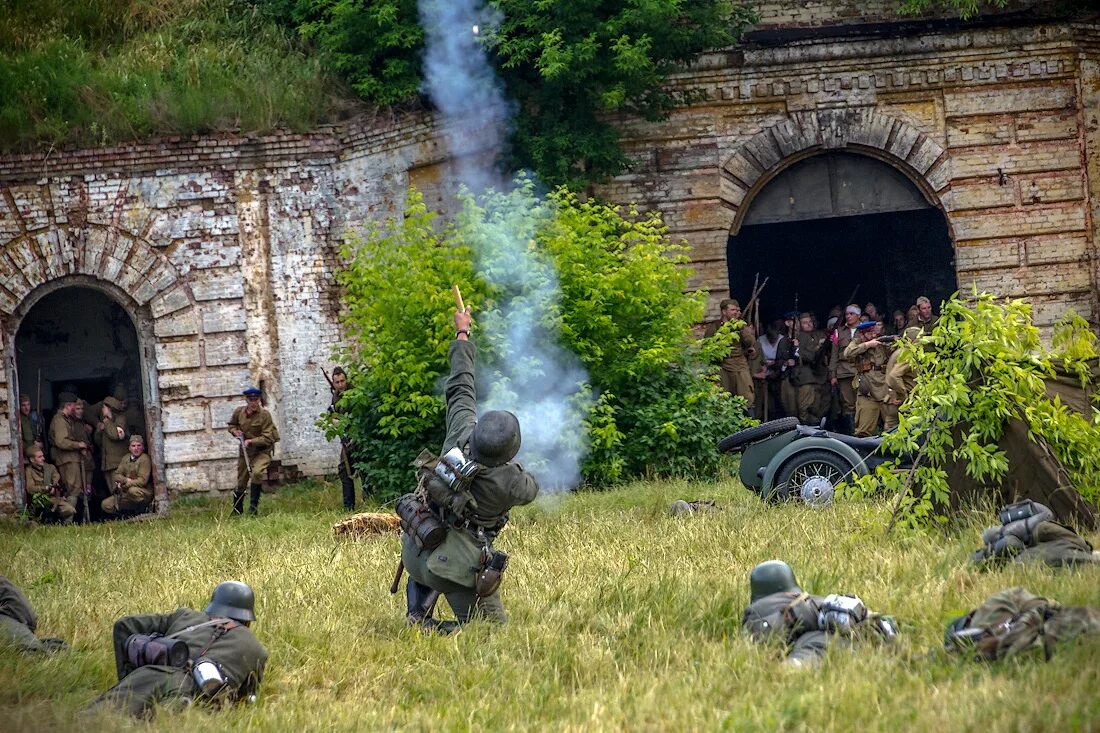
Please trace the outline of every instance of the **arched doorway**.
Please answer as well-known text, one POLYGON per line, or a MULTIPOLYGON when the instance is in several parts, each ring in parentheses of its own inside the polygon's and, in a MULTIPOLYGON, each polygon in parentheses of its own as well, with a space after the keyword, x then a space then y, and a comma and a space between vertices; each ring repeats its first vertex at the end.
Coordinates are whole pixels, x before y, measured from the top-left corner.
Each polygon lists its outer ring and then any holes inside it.
POLYGON ((861 305, 872 301, 887 320, 895 309, 904 312, 922 294, 937 304, 957 289, 954 251, 945 216, 911 180, 895 168, 875 158, 852 152, 833 151, 810 156, 790 165, 764 185, 748 203, 739 228, 728 240, 727 252, 730 292, 744 301, 751 292, 756 274, 770 279, 761 297, 761 317, 766 320, 793 309, 815 312, 822 326, 831 307, 844 305, 852 298, 861 305))
MULTIPOLYGON (((63 392, 73 393, 87 404, 85 422, 95 424, 94 408, 110 395, 123 402, 127 432, 142 434, 149 446, 143 390, 143 363, 137 326, 125 307, 99 287, 68 285, 52 288, 32 302, 20 320, 14 338, 16 394, 30 397, 33 410, 42 414, 43 433, 48 434, 48 426, 60 403, 63 392)), ((109 478, 100 473, 98 456, 94 484, 105 491, 109 478)), ((98 510, 98 502, 93 502, 93 509, 98 510)))

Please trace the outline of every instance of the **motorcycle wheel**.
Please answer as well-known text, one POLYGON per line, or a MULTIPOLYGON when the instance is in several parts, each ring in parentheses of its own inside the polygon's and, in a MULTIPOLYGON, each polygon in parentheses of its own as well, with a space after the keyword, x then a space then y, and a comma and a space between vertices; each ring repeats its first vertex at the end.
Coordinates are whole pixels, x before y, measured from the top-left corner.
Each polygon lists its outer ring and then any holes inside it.
POLYGON ((832 488, 849 477, 853 467, 849 462, 832 452, 825 450, 810 450, 795 456, 786 462, 777 474, 774 489, 769 499, 776 501, 801 498, 803 489, 808 483, 826 481, 832 488))
POLYGON ((737 432, 719 441, 718 450, 723 453, 731 452, 768 437, 795 429, 799 424, 799 420, 795 417, 787 417, 770 421, 737 432))

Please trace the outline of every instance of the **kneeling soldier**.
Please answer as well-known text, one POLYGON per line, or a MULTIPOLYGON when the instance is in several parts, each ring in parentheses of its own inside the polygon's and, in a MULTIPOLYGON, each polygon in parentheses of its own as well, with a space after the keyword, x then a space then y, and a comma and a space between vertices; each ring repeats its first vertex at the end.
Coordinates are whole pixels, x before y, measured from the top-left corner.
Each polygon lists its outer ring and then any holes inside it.
POLYGON ((437 594, 444 594, 460 625, 477 615, 501 623, 506 617, 497 589, 508 555, 493 549, 491 544, 507 522, 510 508, 534 501, 540 488, 536 480, 513 460, 521 445, 520 424, 511 412, 492 410, 477 419, 474 371, 476 348, 468 339, 471 318, 468 310, 455 312, 456 337, 449 349, 451 372, 446 384, 446 435, 441 458, 422 465, 419 491, 401 498, 397 508, 402 520, 402 561, 410 576, 407 587, 408 623, 430 629, 453 630, 454 624, 440 625, 430 615, 437 594))
POLYGON ((114 473, 113 480, 112 495, 103 500, 101 508, 106 515, 134 514, 146 511, 151 505, 154 493, 151 484, 152 467, 150 458, 144 451, 143 437, 135 434, 129 437, 129 456, 122 459, 114 473))
POLYGON ((228 431, 240 441, 238 461, 238 478, 234 499, 233 514, 243 514, 244 494, 247 487, 250 491, 250 502, 249 513, 256 515, 262 490, 262 484, 271 460, 275 443, 279 442, 279 434, 270 414, 261 404, 261 390, 251 387, 242 392, 246 399, 246 406, 236 408, 228 424, 228 431))
POLYGON ((825 655, 826 647, 838 640, 847 643, 870 632, 883 639, 890 640, 898 635, 892 619, 869 611, 858 597, 845 595, 814 596, 803 591, 798 585, 793 572, 787 563, 775 560, 757 564, 750 576, 751 602, 744 612, 742 624, 755 642, 777 639, 789 648, 787 662, 795 666, 811 665, 825 655))
POLYGON ((26 469, 26 489, 31 498, 32 506, 48 518, 58 521, 63 524, 71 524, 76 514, 75 497, 71 496, 62 483, 60 475, 54 466, 46 462, 44 450, 36 447, 26 469))
POLYGON ((255 619, 253 590, 243 582, 228 581, 218 584, 204 613, 183 607, 170 614, 149 614, 124 617, 114 624, 113 639, 118 683, 92 703, 92 707, 108 705, 136 716, 148 715, 157 702, 174 699, 186 702, 207 702, 217 704, 246 700, 255 695, 262 678, 268 654, 248 627, 255 619))
POLYGON ((32 607, 20 590, 4 576, 0 576, 0 645, 10 646, 26 653, 48 653, 65 649, 69 646, 62 640, 54 638, 37 638, 34 633, 37 627, 37 617, 32 607))

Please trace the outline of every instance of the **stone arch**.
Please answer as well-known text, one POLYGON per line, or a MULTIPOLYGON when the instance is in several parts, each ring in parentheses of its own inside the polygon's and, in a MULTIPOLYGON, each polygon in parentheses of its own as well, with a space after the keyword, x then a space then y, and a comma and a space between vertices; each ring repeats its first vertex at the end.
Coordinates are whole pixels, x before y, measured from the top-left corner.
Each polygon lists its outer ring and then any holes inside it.
POLYGON ((902 172, 918 187, 932 205, 947 212, 939 194, 947 188, 949 182, 948 157, 943 146, 905 120, 870 108, 796 112, 780 122, 766 128, 741 145, 720 164, 720 200, 729 215, 729 233, 736 235, 754 196, 777 175, 793 163, 821 151, 844 149, 878 158, 902 172))
MULTIPOLYGON (((150 437, 156 499, 161 511, 167 507, 167 494, 156 346, 158 325, 188 318, 197 308, 190 287, 170 260, 145 240, 115 226, 84 222, 25 231, 0 247, 0 334, 8 364, 14 364, 16 335, 23 318, 46 294, 72 286, 96 289, 122 305, 133 322, 137 333, 141 362, 143 400, 150 437)), ((12 378, 0 398, 8 404, 0 406, 9 415, 12 437, 8 460, 0 460, 0 481, 13 489, 16 506, 21 506, 23 477, 19 475, 18 425, 16 383, 12 378), (12 478, 5 481, 4 472, 12 478)))

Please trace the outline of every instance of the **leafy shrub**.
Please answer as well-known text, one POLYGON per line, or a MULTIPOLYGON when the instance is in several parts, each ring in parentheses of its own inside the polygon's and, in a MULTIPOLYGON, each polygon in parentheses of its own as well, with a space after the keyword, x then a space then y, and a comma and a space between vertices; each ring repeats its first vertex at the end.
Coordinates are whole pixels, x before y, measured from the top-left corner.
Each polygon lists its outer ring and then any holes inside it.
POLYGON ((513 191, 465 199, 462 212, 451 223, 439 224, 415 191, 411 192, 403 219, 371 226, 344 249, 348 264, 338 277, 345 290, 345 322, 354 345, 341 356, 351 365, 348 417, 326 417, 324 424, 332 436, 346 429, 356 444, 356 461, 379 488, 390 494, 407 491, 412 458, 423 448, 439 449, 444 413, 440 381, 448 371, 446 353, 452 334, 450 284, 459 283, 478 325, 480 407, 513 393, 525 394, 529 383, 544 379, 548 364, 517 347, 507 328, 525 313, 533 318, 537 337, 574 353, 588 373, 589 387, 577 389, 564 406, 582 429, 556 438, 573 454, 587 454, 581 466, 583 480, 598 486, 638 475, 711 477, 718 469, 717 439, 746 425, 743 402, 717 388, 700 365, 700 347, 691 341, 691 326, 702 316, 702 296, 684 294, 688 277, 684 247, 670 243, 660 219, 579 200, 564 189, 537 199, 529 182, 523 182, 513 191), (522 253, 498 248, 509 236, 528 244, 522 253), (535 272, 516 277, 518 262, 535 272), (559 289, 541 287, 556 279, 559 289))
MULTIPOLYGON (((1032 323, 1030 305, 1021 300, 999 301, 993 294, 976 292, 967 300, 955 296, 944 303, 942 314, 931 336, 919 343, 901 342, 902 358, 915 366, 916 384, 900 413, 900 428, 884 437, 882 452, 918 456, 911 489, 901 501, 899 515, 903 524, 945 523, 949 518, 943 513, 950 496, 945 467, 954 459, 964 462, 967 475, 983 483, 997 483, 1008 473, 1008 457, 997 446, 1009 421, 1018 418, 1028 426, 1032 439, 1048 445, 1086 501, 1100 504, 1100 428, 1045 396, 1044 377, 1054 374, 1050 355, 1041 346, 1038 329, 1032 323)), ((849 493, 901 492, 908 478, 890 461, 871 475, 856 480, 849 493)))

